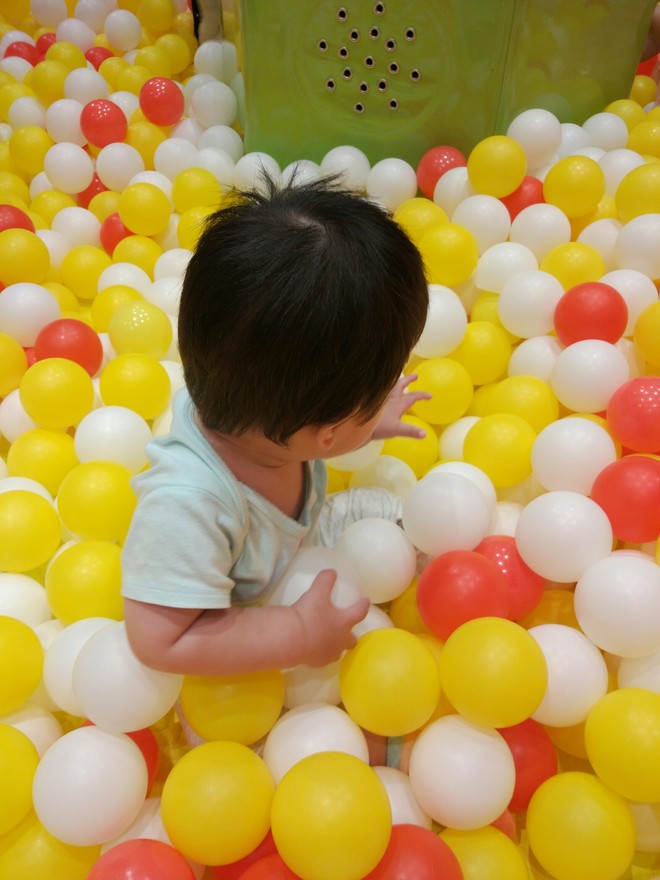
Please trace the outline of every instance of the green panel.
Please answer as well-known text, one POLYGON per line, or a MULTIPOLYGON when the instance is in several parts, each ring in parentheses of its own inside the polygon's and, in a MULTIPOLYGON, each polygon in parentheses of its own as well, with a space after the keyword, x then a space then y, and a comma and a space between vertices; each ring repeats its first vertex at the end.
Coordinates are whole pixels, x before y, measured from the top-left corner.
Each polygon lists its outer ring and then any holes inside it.
POLYGON ((467 151, 483 137, 505 131, 512 118, 523 109, 539 105, 551 110, 563 121, 579 122, 629 91, 655 0, 420 0, 240 0, 246 97, 245 149, 267 151, 283 165, 299 157, 319 161, 331 147, 349 143, 362 149, 372 162, 393 155, 414 163, 433 145, 448 143, 467 151))

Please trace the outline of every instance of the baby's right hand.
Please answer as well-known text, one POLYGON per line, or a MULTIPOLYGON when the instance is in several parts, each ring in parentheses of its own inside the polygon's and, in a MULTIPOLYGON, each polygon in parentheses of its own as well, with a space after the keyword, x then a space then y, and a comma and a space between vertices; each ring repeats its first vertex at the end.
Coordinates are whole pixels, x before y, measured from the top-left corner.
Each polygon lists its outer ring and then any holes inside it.
POLYGON ((314 667, 324 666, 339 658, 344 650, 353 646, 356 641, 351 628, 365 617, 370 606, 369 598, 364 597, 348 607, 339 608, 331 601, 331 592, 338 574, 331 570, 324 570, 317 575, 309 588, 291 607, 298 614, 304 635, 304 644, 301 663, 314 667))

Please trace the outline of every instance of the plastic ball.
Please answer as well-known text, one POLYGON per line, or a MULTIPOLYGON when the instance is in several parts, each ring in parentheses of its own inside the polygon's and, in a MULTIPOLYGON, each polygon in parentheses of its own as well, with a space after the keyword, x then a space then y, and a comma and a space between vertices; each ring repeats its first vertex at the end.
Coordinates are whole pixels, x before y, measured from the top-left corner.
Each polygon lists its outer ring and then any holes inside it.
POLYGON ((4 288, 0 302, 0 331, 11 337, 23 347, 33 346, 38 334, 44 326, 61 317, 61 309, 56 299, 46 288, 39 284, 19 281, 4 288))
POLYGON ((643 543, 656 540, 660 533, 660 458, 641 455, 631 455, 611 462, 596 476, 590 496, 603 508, 609 518, 615 537, 620 540, 636 543, 643 543))
POLYGON ((555 307, 564 293, 563 287, 555 277, 546 272, 534 269, 518 273, 507 281, 501 289, 497 305, 498 315, 505 329, 514 334, 525 339, 549 333, 553 328, 555 307))
POLYGON ((484 415, 493 414, 511 414, 522 417, 537 433, 555 421, 559 414, 559 404, 550 384, 536 377, 519 375, 506 377, 489 388, 487 400, 481 407, 480 412, 484 415))
POLYGON ((482 554, 473 551, 457 550, 440 554, 429 562, 420 576, 416 594, 416 600, 422 620, 439 639, 445 640, 455 630, 467 621, 482 617, 508 617, 511 610, 511 594, 506 579, 498 566, 482 554))
POLYGON ((446 698, 466 720, 484 727, 509 727, 530 717, 539 707, 547 689, 548 673, 545 658, 537 643, 521 626, 503 618, 483 616, 466 622, 451 633, 443 647, 441 659, 441 681, 446 698))
POLYGON ((62 549, 48 566, 45 578, 46 593, 54 615, 66 625, 90 617, 101 617, 119 620, 123 617, 122 601, 120 592, 121 582, 120 549, 117 545, 104 541, 80 541, 62 549))
POLYGON ((204 129, 217 125, 226 125, 230 126, 235 123, 238 111, 238 104, 236 95, 229 85, 216 79, 212 79, 199 85, 194 91, 190 100, 190 116, 204 129))
POLYGON ((411 388, 432 393, 432 399, 416 401, 411 411, 420 418, 432 424, 447 424, 464 415, 470 405, 473 394, 473 383, 467 369, 456 360, 449 358, 429 358, 418 365, 416 369, 417 377, 411 388))
POLYGON ((33 793, 35 810, 42 824, 58 839, 75 846, 89 846, 110 840, 119 834, 133 821, 143 803, 147 787, 147 770, 141 751, 129 737, 109 733, 91 725, 74 730, 59 739, 43 757, 35 774, 33 793), (99 789, 105 793, 103 798, 98 797, 99 789))
POLYGON ((439 823, 455 829, 475 829, 494 821, 503 811, 511 799, 515 782, 515 769, 512 755, 504 739, 494 730, 475 725, 458 715, 449 715, 432 722, 421 733, 414 743, 411 751, 409 775, 413 792, 421 807, 439 823))
POLYGON ((605 180, 603 172, 598 163, 588 157, 574 155, 559 159, 550 169, 544 179, 543 192, 545 201, 558 207, 570 218, 583 216, 596 208, 605 191, 605 180))
POLYGON ((418 246, 424 262, 430 283, 452 287, 465 281, 472 273, 477 265, 479 254, 476 240, 470 231, 455 223, 441 223, 433 226, 421 237, 418 246))
POLYGON ((562 130, 560 122, 554 114, 544 109, 536 108, 523 111, 516 116, 509 125, 506 133, 521 145, 526 155, 529 168, 534 169, 540 168, 550 162, 557 152, 561 143, 562 130))
MULTIPOLYGON (((449 357, 464 367, 474 385, 483 385, 495 381, 504 375, 511 355, 511 345, 506 332, 494 323, 487 321, 472 320, 468 325, 463 339, 449 357)), ((421 410, 420 415, 430 421, 435 422, 421 410)), ((417 412, 424 402, 420 402, 413 410, 417 412)), ((425 365, 421 365, 416 369, 419 375, 425 365)), ((433 391, 434 401, 429 402, 436 405, 435 400, 437 392, 433 391)), ((463 415, 467 410, 467 405, 458 416, 463 415)), ((455 419, 443 419, 444 424, 455 419)))
POLYGON ((552 491, 534 498, 522 511, 517 523, 515 536, 520 555, 529 567, 547 579, 564 583, 573 583, 594 563, 609 555, 613 538, 610 524, 603 510, 592 500, 575 492, 563 491, 552 491))
POLYGON ((244 857, 256 848, 268 831, 274 788, 273 780, 262 759, 247 747, 238 743, 218 741, 204 744, 185 754, 168 775, 163 788, 161 806, 163 824, 172 843, 183 855, 200 863, 217 865, 230 863, 244 857), (217 827, 232 827, 232 835, 217 835, 217 827))
POLYGON ((337 574, 337 578, 331 592, 331 598, 336 607, 347 607, 355 602, 361 595, 356 572, 352 564, 332 548, 316 547, 301 547, 285 570, 269 597, 268 604, 289 606, 295 603, 309 587, 318 573, 325 569, 333 569, 337 574))
POLYGON ((135 148, 124 142, 115 142, 102 147, 96 159, 96 172, 103 184, 111 190, 121 192, 128 186, 131 179, 134 175, 145 170, 144 160, 140 154, 135 148))
POLYGON ((550 384, 561 404, 575 412, 599 412, 605 409, 614 393, 630 379, 629 367, 624 354, 610 343, 596 339, 584 339, 571 345, 560 352, 555 361, 550 379, 550 384))
POLYGON ((366 518, 353 523, 343 532, 335 546, 339 553, 346 557, 356 568, 362 592, 377 604, 389 601, 402 593, 409 585, 415 573, 416 557, 414 548, 404 532, 394 523, 384 519, 366 518))
POLYGON ((557 773, 558 765, 557 753, 552 742, 541 725, 532 719, 527 719, 519 724, 504 728, 499 731, 511 750, 516 770, 516 781, 514 791, 508 809, 514 812, 520 812, 527 809, 531 797, 541 783, 557 773))
POLYGON ((448 218, 444 211, 429 198, 413 197, 403 201, 397 206, 392 215, 393 220, 402 227, 408 236, 413 242, 417 242, 428 228, 439 222, 446 222, 448 218))
POLYGON ((400 880, 433 880, 433 876, 441 876, 447 880, 463 880, 463 874, 458 861, 450 847, 429 829, 423 828, 413 824, 399 824, 395 823, 385 855, 373 871, 365 876, 365 880, 383 880, 395 876, 400 880))
POLYGON ((607 402, 607 423, 615 438, 625 446, 636 452, 657 452, 660 448, 660 422, 658 415, 660 408, 660 377, 652 376, 644 376, 631 379, 619 385, 607 402))
POLYGON ((553 623, 531 627, 527 632, 538 643, 546 662, 548 670, 547 688, 542 701, 531 717, 538 722, 555 727, 568 727, 584 722, 591 708, 608 692, 608 671, 602 654, 588 638, 574 627, 553 623))
POLYGON ((351 755, 333 752, 309 755, 290 769, 277 788, 272 804, 272 832, 279 853, 293 871, 312 880, 328 880, 332 877, 361 878, 376 866, 385 853, 391 833, 391 810, 385 789, 373 770, 362 761, 351 755), (342 810, 335 809, 337 803, 342 803, 342 810))
POLYGON ((110 12, 107 16, 104 23, 104 31, 112 47, 122 52, 126 52, 136 48, 140 42, 141 34, 141 23, 135 14, 127 9, 117 9, 110 12))
POLYGON ((615 343, 624 333, 628 320, 628 313, 625 301, 616 289, 605 283, 599 281, 583 283, 569 289, 557 303, 554 316, 554 327, 560 341, 567 346, 584 339, 600 339, 606 342, 615 343))
POLYGON ((342 701, 348 714, 364 729, 385 736, 401 736, 418 728, 427 722, 438 702, 440 687, 436 663, 428 648, 414 635, 403 630, 389 628, 376 630, 361 636, 356 646, 345 654, 340 664, 340 681, 342 701))
POLYGON ((139 98, 140 108, 148 120, 160 126, 168 126, 173 125, 181 119, 184 111, 184 96, 178 84, 165 76, 153 77, 143 84, 139 92, 139 98))
POLYGON ((145 445, 153 435, 147 422, 133 410, 118 406, 103 406, 87 414, 78 425, 74 439, 76 454, 81 462, 98 460, 113 461, 128 468, 132 473, 136 473, 147 464, 145 445))
POLYGON ((510 241, 524 245, 531 250, 539 261, 543 260, 548 253, 560 245, 568 243, 571 238, 571 228, 570 221, 562 211, 554 205, 536 204, 525 208, 512 220, 510 232, 510 241))
POLYGON ((34 363, 23 376, 19 388, 21 402, 29 416, 40 425, 47 428, 65 428, 76 424, 93 406, 93 388, 89 374, 80 364, 66 358, 52 357, 34 363))
POLYGON ((48 560, 59 546, 61 529, 57 513, 52 505, 46 500, 33 492, 17 490, 0 494, 0 521, 2 525, 0 532, 0 569, 7 572, 26 572, 37 568, 48 560))
POLYGON ((38 752, 31 741, 25 734, 6 723, 0 723, 0 773, 2 777, 5 794, 0 800, 0 829, 3 835, 19 824, 30 812, 32 804, 32 782, 39 760, 38 752))
POLYGON ((117 244, 122 240, 133 233, 126 227, 122 221, 119 213, 115 212, 104 219, 101 224, 100 233, 100 241, 105 251, 112 257, 117 244))
POLYGON ((482 290, 499 293, 506 283, 518 274, 538 268, 538 263, 533 253, 523 245, 512 242, 501 242, 492 246, 480 257, 475 274, 475 284, 482 290))
POLYGON ((439 145, 427 151, 419 161, 416 172, 419 187, 427 198, 432 199, 434 195, 434 191, 437 183, 444 173, 453 168, 467 165, 467 160, 463 153, 455 147, 446 145, 439 145))
POLYGON ((130 184, 120 195, 118 206, 119 217, 125 225, 132 233, 146 236, 157 235, 164 231, 167 226, 171 211, 171 205, 167 196, 162 190, 150 183, 141 182, 130 184))
POLYGON ((630 809, 624 800, 597 778, 590 774, 572 771, 554 776, 543 783, 532 797, 527 816, 527 826, 531 851, 545 869, 559 880, 615 880, 624 873, 632 861, 635 849, 635 828, 630 809))
POLYGON ((25 229, 15 227, 0 231, 0 280, 6 287, 18 283, 40 283, 46 279, 50 266, 50 259, 48 250, 45 245, 36 234, 25 229))
POLYGON ((33 814, 30 815, 4 837, 2 851, 0 855, 0 867, 7 876, 18 876, 25 872, 50 876, 65 876, 71 880, 86 880, 87 875, 99 856, 100 846, 82 847, 72 847, 58 840, 49 833, 33 814))
POLYGON ((635 217, 625 224, 620 232, 614 247, 614 257, 618 266, 624 269, 634 269, 646 275, 651 279, 660 278, 660 258, 658 248, 660 240, 660 214, 654 213, 635 217))
POLYGON ((511 221, 515 219, 523 210, 532 205, 544 203, 543 192, 543 183, 537 177, 525 176, 519 187, 507 196, 502 197, 501 202, 506 207, 511 221))
POLYGON ((497 487, 515 486, 531 474, 531 451, 537 434, 529 423, 521 416, 509 413, 499 413, 484 416, 468 430, 464 443, 464 460, 482 469, 497 487))
POLYGON ((596 422, 582 417, 561 418, 549 424, 540 431, 532 449, 532 464, 534 475, 546 490, 567 490, 589 495, 595 480, 603 469, 612 464, 616 458, 616 447, 608 431, 596 422))
POLYGON ((152 277, 155 264, 163 253, 163 249, 153 238, 139 235, 130 235, 120 240, 113 251, 113 260, 117 263, 131 263, 139 268, 150 277, 152 277))
POLYGON ((101 374, 100 392, 104 403, 108 405, 124 406, 134 411, 147 420, 154 418, 162 413, 168 405, 170 396, 170 381, 166 369, 155 359, 148 354, 133 353, 119 356, 110 361, 101 374))
POLYGON ((87 875, 87 880, 130 880, 155 880, 157 876, 166 877, 170 880, 194 880, 193 870, 185 858, 170 845, 160 840, 144 839, 137 838, 120 842, 104 852, 87 875))
MULTIPOLYGON (((0 687, 0 715, 4 716, 20 707, 32 694, 40 682, 43 664, 43 649, 38 637, 30 626, 12 617, 0 616, 0 656, 3 668, 12 670, 11 676, 4 675, 0 687)), ((0 496, 0 510, 2 510, 2 500, 4 496, 0 496)))
POLYGON ((643 555, 623 551, 610 554, 605 554, 586 568, 577 581, 574 603, 575 613, 580 626, 589 639, 600 648, 622 657, 645 657, 660 649, 660 633, 657 623, 658 589, 660 574, 653 560, 643 555))
POLYGON ((84 105, 80 115, 80 126, 82 132, 90 143, 98 147, 103 147, 111 143, 125 140, 128 128, 128 123, 122 110, 112 101, 102 98, 91 101, 84 105))
POLYGON ((12 443, 7 455, 7 466, 9 474, 13 477, 21 477, 34 480, 45 488, 51 496, 55 496, 65 475, 79 463, 75 452, 73 439, 68 433, 58 430, 49 430, 42 428, 34 428, 21 433, 12 443))
POLYGON ((451 218, 452 222, 462 226, 470 231, 476 239, 480 255, 494 244, 505 241, 509 233, 511 222, 509 213, 500 200, 488 195, 479 194, 465 198, 455 209, 451 218))
POLYGON ((467 160, 468 177, 476 191, 499 198, 510 194, 522 183, 527 167, 527 159, 524 151, 520 144, 512 138, 504 135, 494 135, 479 142, 471 151, 467 160))
POLYGON ((103 349, 97 334, 84 322, 76 319, 68 318, 61 318, 45 326, 39 333, 35 341, 34 347, 37 360, 43 360, 49 358, 65 358, 75 362, 81 366, 93 377, 101 365, 103 354, 103 349))
POLYGON ((494 562, 504 576, 509 590, 510 605, 507 617, 513 620, 518 620, 527 614, 531 613, 538 604, 544 592, 545 580, 528 567, 521 558, 516 546, 514 537, 510 535, 493 534, 486 537, 475 547, 475 552, 494 562))
POLYGON ((102 288, 92 302, 91 307, 91 313, 94 329, 99 333, 107 332, 110 320, 119 305, 129 302, 139 301, 143 299, 141 293, 133 286, 128 283, 113 283, 102 288))
POLYGON ((421 438, 398 437, 386 440, 382 448, 382 454, 399 458, 410 467, 417 478, 421 478, 437 460, 438 456, 437 436, 430 425, 417 417, 405 414, 403 421, 425 431, 425 436, 421 438))
POLYGON ((12 205, 6 204, 0 205, 0 231, 12 228, 20 228, 25 229, 31 232, 35 231, 34 223, 26 213, 20 209, 12 205))
POLYGON ((633 338, 636 350, 647 363, 654 367, 660 366, 660 302, 656 301, 644 308, 638 316, 634 326, 633 338))
POLYGON ((95 540, 122 541, 125 537, 136 502, 136 496, 130 486, 131 473, 127 468, 113 462, 94 461, 82 463, 71 470, 63 480, 58 496, 58 508, 62 521, 69 530, 82 539, 95 540))
POLYGON ((617 214, 622 223, 626 224, 631 220, 645 214, 658 213, 660 209, 660 167, 655 163, 650 164, 642 164, 633 168, 621 179, 615 192, 615 199, 617 214))
POLYGON ((440 834, 440 839, 447 843, 456 856, 463 872, 463 876, 477 880, 496 880, 505 876, 511 880, 524 880, 528 875, 527 864, 519 848, 505 833, 490 825, 473 830, 444 829, 440 834))
POLYGON ((554 275, 561 283, 565 290, 584 282, 597 281, 605 272, 605 265, 602 257, 596 249, 585 243, 579 242, 568 242, 557 246, 547 253, 541 262, 540 269, 554 275))
MULTIPOLYGON (((0 399, 18 387, 19 383, 27 368, 27 359, 23 348, 13 336, 5 332, 0 332, 0 399)), ((2 318, 0 313, 0 327, 2 318)))
POLYGON ((393 456, 380 454, 373 462, 353 472, 349 480, 349 487, 370 486, 383 488, 403 499, 408 492, 416 482, 416 477, 410 466, 400 459, 393 456))

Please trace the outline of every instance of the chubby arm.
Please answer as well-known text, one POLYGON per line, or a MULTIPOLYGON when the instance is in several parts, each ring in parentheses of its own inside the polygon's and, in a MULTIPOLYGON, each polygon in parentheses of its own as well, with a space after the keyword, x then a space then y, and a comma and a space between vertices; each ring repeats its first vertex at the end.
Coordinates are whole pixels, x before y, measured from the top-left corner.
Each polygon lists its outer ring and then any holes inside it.
POLYGON ((332 571, 322 571, 296 603, 290 606, 233 607, 221 610, 206 610, 174 608, 125 599, 125 620, 129 642, 138 659, 147 666, 167 672, 192 675, 229 675, 298 665, 323 666, 337 659, 345 649, 355 645, 355 638, 350 629, 368 613, 369 599, 363 598, 347 608, 337 608, 329 597, 337 575, 332 571))

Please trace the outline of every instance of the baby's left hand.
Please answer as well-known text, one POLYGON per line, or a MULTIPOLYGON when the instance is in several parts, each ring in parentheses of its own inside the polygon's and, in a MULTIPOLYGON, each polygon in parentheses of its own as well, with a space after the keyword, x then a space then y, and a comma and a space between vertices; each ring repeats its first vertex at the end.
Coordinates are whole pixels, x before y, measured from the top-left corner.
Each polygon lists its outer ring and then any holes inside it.
POLYGON ((406 392, 406 388, 417 380, 417 374, 412 373, 399 379, 393 389, 384 406, 381 417, 373 433, 373 439, 386 439, 399 436, 420 439, 426 436, 426 432, 412 424, 402 421, 402 417, 417 401, 430 399, 432 395, 427 392, 406 392))

